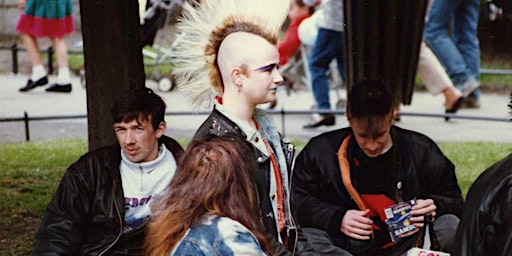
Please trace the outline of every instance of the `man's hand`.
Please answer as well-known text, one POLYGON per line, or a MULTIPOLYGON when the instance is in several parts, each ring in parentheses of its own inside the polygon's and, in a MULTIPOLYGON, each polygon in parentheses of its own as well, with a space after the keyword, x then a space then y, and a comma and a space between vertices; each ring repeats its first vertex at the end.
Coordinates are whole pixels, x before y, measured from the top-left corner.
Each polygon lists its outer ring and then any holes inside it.
POLYGON ((18 7, 20 10, 24 10, 26 6, 26 0, 18 0, 18 7))
POLYGON ((348 210, 344 216, 341 225, 340 229, 342 233, 349 237, 356 239, 363 240, 369 240, 372 233, 373 232, 372 227, 373 221, 367 217, 365 217, 369 214, 369 209, 364 211, 354 210, 348 210))
POLYGON ((433 200, 431 199, 418 199, 415 204, 412 208, 410 213, 412 217, 411 216, 410 220, 416 227, 420 228, 424 226, 424 215, 429 214, 433 215, 432 216, 432 220, 434 220, 436 215, 436 211, 437 207, 435 205, 433 200))

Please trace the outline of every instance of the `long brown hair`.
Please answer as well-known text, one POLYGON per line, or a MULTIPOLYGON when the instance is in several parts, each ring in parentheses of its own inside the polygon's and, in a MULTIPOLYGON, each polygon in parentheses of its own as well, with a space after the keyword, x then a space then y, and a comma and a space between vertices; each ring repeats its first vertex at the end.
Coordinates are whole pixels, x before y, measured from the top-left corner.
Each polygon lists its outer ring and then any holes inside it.
POLYGON ((146 239, 144 245, 146 255, 168 255, 182 238, 190 227, 197 222, 206 214, 216 214, 220 216, 227 217, 239 222, 251 231, 256 237, 265 253, 271 255, 272 251, 269 243, 263 234, 262 226, 253 174, 256 169, 256 165, 252 151, 247 142, 233 136, 223 136, 219 137, 211 135, 205 138, 193 140, 188 147, 178 166, 178 170, 171 182, 165 197, 155 202, 154 214, 149 224, 146 239))

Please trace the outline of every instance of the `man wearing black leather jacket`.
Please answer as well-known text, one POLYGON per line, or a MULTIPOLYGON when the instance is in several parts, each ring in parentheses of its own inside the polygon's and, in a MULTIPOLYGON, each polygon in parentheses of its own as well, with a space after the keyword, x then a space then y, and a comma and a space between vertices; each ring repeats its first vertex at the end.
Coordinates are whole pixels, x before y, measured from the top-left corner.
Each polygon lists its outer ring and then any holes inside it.
MULTIPOLYGON (((512 255, 512 154, 502 160, 494 164, 481 174, 472 185, 467 195, 461 220, 455 238, 455 247, 453 255, 468 256, 482 256, 486 255, 501 256, 508 256, 512 255)), ((512 100, 508 106, 512 111, 512 100)))
POLYGON ((113 127, 118 141, 114 145, 100 148, 85 154, 68 168, 47 208, 39 229, 36 234, 33 251, 33 255, 142 255, 142 245, 144 237, 146 220, 151 214, 150 203, 167 187, 176 170, 177 163, 183 152, 182 147, 173 139, 163 135, 166 127, 164 119, 165 102, 149 88, 140 88, 122 94, 112 108, 113 127))
POLYGON ((399 243, 393 243, 387 229, 385 213, 384 209, 397 203, 414 199, 416 203, 412 208, 409 223, 422 228, 424 215, 429 214, 435 216, 434 228, 442 246, 449 250, 458 222, 458 217, 461 213, 463 201, 460 189, 455 175, 454 166, 433 141, 424 135, 392 125, 393 106, 389 92, 382 82, 371 79, 364 79, 352 86, 348 99, 347 112, 350 127, 324 133, 311 139, 297 157, 293 171, 292 186, 292 206, 296 213, 298 224, 304 227, 324 230, 331 236, 335 245, 355 255, 401 255, 414 245, 416 233, 404 238, 399 243))

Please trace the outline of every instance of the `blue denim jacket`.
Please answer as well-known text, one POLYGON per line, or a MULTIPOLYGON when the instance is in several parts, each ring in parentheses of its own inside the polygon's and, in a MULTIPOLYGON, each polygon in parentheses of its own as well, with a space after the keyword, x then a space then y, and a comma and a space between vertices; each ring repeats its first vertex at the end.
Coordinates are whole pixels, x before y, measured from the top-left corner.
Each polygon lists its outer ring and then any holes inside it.
POLYGON ((221 217, 217 215, 209 215, 204 217, 201 221, 193 225, 187 232, 171 253, 171 255, 185 256, 186 255, 259 255, 265 255, 259 243, 253 234, 248 229, 238 222, 226 217, 221 217))

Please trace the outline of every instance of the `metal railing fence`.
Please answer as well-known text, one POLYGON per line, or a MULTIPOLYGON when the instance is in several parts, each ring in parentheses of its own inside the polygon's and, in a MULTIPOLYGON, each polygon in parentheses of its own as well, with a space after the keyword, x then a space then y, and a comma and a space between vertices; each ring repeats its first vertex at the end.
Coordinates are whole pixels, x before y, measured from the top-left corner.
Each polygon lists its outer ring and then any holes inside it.
MULTIPOLYGON (((73 115, 51 116, 30 116, 26 111, 22 117, 0 118, 0 122, 24 122, 25 141, 30 141, 30 121, 36 121, 60 120, 73 119, 86 119, 88 115, 73 115)), ((417 112, 400 112, 400 116, 411 116, 431 118, 440 118, 449 117, 455 119, 461 119, 487 121, 498 122, 512 122, 511 118, 480 116, 475 116, 455 114, 420 113, 417 112)), ((286 117, 294 115, 307 115, 319 112, 312 110, 287 110, 283 108, 280 110, 269 110, 268 113, 272 115, 279 115, 282 128, 283 135, 286 135, 286 117)), ((9 47, 0 47, 0 50, 10 50, 12 54, 12 73, 17 74, 18 72, 18 53, 21 51, 26 51, 26 49, 18 47, 16 43, 14 43, 9 47)), ((512 75, 512 70, 496 69, 481 69, 481 74, 502 75, 512 75)), ((206 115, 210 112, 180 111, 174 112, 166 112, 166 116, 200 115, 206 115)), ((47 53, 49 74, 53 72, 53 56, 54 52, 51 46, 42 52, 47 53)), ((346 114, 344 110, 334 110, 332 111, 325 111, 322 113, 330 113, 338 115, 346 114)), ((71 54, 84 54, 80 51, 67 51, 71 54)))
MULTIPOLYGON (((5 122, 24 122, 25 141, 30 141, 30 122, 35 121, 61 120, 72 119, 86 119, 88 115, 73 115, 51 116, 36 116, 32 117, 25 111, 23 117, 0 118, 0 123, 5 122)), ((484 121, 497 122, 512 122, 512 118, 499 117, 479 116, 452 114, 421 113, 421 112, 398 112, 402 116, 409 116, 431 118, 440 118, 449 117, 453 119, 460 119, 484 121)), ((283 135, 286 136, 286 117, 296 115, 306 115, 316 113, 319 111, 311 110, 287 110, 283 108, 279 110, 268 110, 268 113, 272 115, 279 115, 283 135)), ((177 116, 208 115, 210 111, 203 111, 199 112, 193 111, 174 111, 165 113, 166 116, 177 116)), ((345 115, 345 110, 333 110, 331 111, 322 111, 322 113, 330 113, 338 115, 345 115)))

